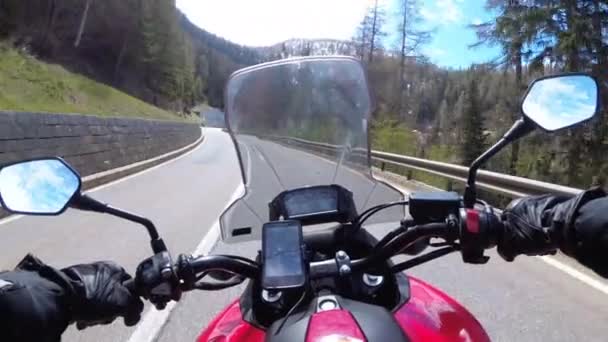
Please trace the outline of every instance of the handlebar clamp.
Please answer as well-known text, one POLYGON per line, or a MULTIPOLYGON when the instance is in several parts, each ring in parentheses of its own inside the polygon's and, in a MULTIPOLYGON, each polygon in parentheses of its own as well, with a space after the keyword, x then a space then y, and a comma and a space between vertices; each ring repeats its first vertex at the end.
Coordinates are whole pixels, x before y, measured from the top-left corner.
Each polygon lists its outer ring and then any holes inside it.
POLYGON ((351 262, 350 258, 347 253, 341 250, 337 252, 336 251, 335 260, 338 267, 338 271, 341 276, 345 276, 350 274, 352 270, 351 266, 351 262))

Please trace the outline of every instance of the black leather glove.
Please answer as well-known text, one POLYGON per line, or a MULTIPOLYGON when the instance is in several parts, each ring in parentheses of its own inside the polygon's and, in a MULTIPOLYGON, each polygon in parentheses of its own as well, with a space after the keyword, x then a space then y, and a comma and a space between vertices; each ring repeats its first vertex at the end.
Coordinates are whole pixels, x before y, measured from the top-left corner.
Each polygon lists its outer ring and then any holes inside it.
POLYGON ((122 283, 131 278, 122 267, 112 262, 96 262, 96 263, 77 265, 66 268, 62 270, 72 281, 75 293, 72 310, 72 321, 76 321, 78 329, 83 329, 89 326, 112 323, 119 316, 123 317, 125 325, 130 326, 135 325, 139 320, 143 308, 143 304, 139 297, 131 293, 122 283))
MULTIPOLYGON (((512 201, 503 213, 504 229, 502 236, 498 239, 497 248, 500 255, 507 261, 511 261, 519 254, 532 255, 540 255, 554 253, 559 248, 566 254, 576 257, 575 251, 580 249, 582 241, 591 238, 586 232, 590 230, 597 231, 597 227, 591 229, 575 223, 580 220, 582 212, 590 211, 578 210, 595 199, 606 197, 605 192, 598 187, 584 192, 574 197, 549 195, 522 198, 512 201)), ((588 213, 586 217, 592 215, 588 213)))
POLYGON ((0 341, 19 341, 56 342, 61 340, 61 335, 70 323, 69 301, 72 296, 73 289, 68 278, 60 271, 44 264, 29 254, 21 262, 15 270, 0 273, 0 330, 1 334, 0 341))

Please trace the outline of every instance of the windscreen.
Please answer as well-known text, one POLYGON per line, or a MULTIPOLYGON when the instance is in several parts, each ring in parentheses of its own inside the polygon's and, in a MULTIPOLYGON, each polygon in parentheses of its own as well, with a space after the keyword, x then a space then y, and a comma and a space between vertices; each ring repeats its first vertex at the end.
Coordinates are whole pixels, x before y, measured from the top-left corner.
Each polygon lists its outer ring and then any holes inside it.
MULTIPOLYGON (((259 239, 262 225, 269 219, 269 203, 282 191, 309 186, 339 184, 352 192, 359 213, 372 206, 402 199, 402 194, 393 188, 374 179, 371 172, 370 165, 367 127, 372 105, 364 69, 357 60, 345 57, 308 57, 264 64, 237 71, 228 82, 226 90, 226 122, 239 154, 246 192, 244 196, 231 205, 221 217, 222 236, 225 241, 259 239)), ((404 214, 403 208, 394 207, 376 215, 372 223, 400 221, 404 214)))

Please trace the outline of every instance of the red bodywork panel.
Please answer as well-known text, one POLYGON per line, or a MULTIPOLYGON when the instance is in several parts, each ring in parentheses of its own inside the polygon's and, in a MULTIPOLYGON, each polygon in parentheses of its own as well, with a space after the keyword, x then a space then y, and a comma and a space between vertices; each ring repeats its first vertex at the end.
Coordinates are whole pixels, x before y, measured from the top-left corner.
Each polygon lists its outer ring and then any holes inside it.
POLYGON ((441 291, 418 279, 408 276, 410 284, 411 299, 394 314, 396 319, 411 341, 464 341, 485 342, 490 340, 487 334, 475 317, 461 305, 441 291))
MULTIPOLYGON (((394 314, 395 319, 412 342, 431 341, 439 341, 486 342, 491 340, 480 324, 463 306, 439 290, 418 279, 410 277, 410 300, 394 314)), ((206 330, 202 332, 197 341, 202 342, 208 341, 219 342, 263 342, 265 338, 265 332, 243 321, 238 300, 231 304, 210 323, 206 330)), ((324 337, 332 335, 336 336, 350 337, 354 340, 365 341, 364 336, 351 314, 343 310, 334 310, 316 314, 311 317, 306 342, 312 342, 319 341, 324 337)))
POLYGON ((202 342, 210 341, 217 342, 243 342, 247 341, 256 342, 263 342, 265 338, 265 332, 262 330, 255 327, 244 321, 243 321, 238 299, 232 303, 211 322, 198 338, 197 341, 202 342))

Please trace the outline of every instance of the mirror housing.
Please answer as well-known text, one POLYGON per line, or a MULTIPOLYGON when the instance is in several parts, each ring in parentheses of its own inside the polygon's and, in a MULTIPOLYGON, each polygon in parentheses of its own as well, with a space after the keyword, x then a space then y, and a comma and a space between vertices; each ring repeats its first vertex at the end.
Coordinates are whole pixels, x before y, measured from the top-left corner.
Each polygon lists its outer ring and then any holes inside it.
POLYGON ((522 100, 521 108, 523 116, 545 131, 552 132, 571 127, 587 121, 594 117, 598 111, 599 95, 599 87, 595 78, 583 73, 570 73, 543 77, 535 80, 530 85, 522 100))
POLYGON ((522 115, 504 135, 500 140, 481 155, 470 165, 464 197, 465 208, 473 208, 477 200, 475 182, 478 169, 488 160, 512 142, 528 134, 538 127, 548 132, 552 132, 571 127, 585 122, 593 118, 598 111, 599 89, 597 82, 593 77, 583 73, 567 73, 539 78, 531 83, 523 98, 521 107, 522 115), (551 117, 551 112, 554 108, 558 115, 551 117), (546 86, 554 95, 547 94, 546 86), (557 102, 555 96, 562 96, 557 102), (555 94, 557 88, 559 94, 555 94))
POLYGON ((553 132, 580 124, 593 118, 599 109, 599 87, 595 78, 583 73, 570 73, 566 74, 554 75, 539 78, 531 83, 522 100, 521 109, 523 116, 534 123, 546 132, 553 132))
POLYGON ((0 202, 5 209, 11 213, 33 215, 58 215, 64 212, 75 197, 79 196, 82 184, 79 174, 61 158, 42 158, 24 161, 3 166, 0 170, 0 202))

